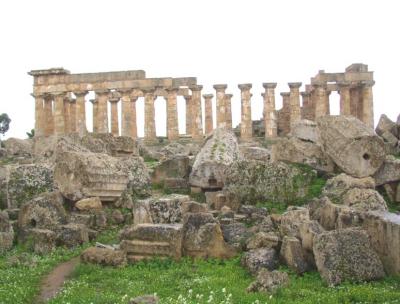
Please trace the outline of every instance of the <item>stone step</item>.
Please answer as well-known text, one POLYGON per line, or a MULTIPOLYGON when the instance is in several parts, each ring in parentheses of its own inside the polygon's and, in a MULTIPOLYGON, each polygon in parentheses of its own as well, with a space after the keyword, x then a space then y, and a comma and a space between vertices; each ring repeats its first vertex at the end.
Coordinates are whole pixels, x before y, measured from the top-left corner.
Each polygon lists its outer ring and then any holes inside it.
POLYGON ((129 255, 154 255, 167 256, 171 256, 172 253, 170 244, 167 242, 156 242, 137 240, 125 240, 121 242, 121 248, 129 255))

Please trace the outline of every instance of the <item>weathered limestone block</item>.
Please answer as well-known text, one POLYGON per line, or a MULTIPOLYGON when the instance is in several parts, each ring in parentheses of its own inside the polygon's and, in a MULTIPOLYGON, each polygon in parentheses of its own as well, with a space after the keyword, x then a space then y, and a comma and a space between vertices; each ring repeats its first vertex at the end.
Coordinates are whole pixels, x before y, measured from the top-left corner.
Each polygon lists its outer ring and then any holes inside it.
POLYGON ((302 248, 308 252, 312 252, 313 250, 314 238, 319 234, 325 231, 324 230, 324 229, 317 221, 313 220, 307 220, 309 221, 305 221, 300 224, 299 233, 301 241, 302 248))
POLYGON ((183 226, 183 250, 184 254, 192 257, 213 258, 229 258, 235 256, 235 249, 225 242, 223 236, 220 225, 211 213, 188 213, 184 215, 183 226))
POLYGON ((67 215, 65 210, 63 206, 63 201, 62 197, 59 192, 53 192, 49 193, 45 193, 26 203, 22 206, 19 215, 18 222, 18 226, 21 231, 28 230, 33 228, 44 229, 55 231, 62 225, 67 224, 67 215))
POLYGON ((400 181, 400 159, 398 159, 392 156, 388 155, 385 159, 383 164, 375 174, 374 177, 377 186, 379 186, 387 183, 400 181))
POLYGON ((29 235, 27 239, 25 241, 25 245, 29 246, 32 251, 38 254, 47 254, 55 250, 56 244, 56 233, 53 231, 47 229, 43 229, 33 228, 29 230, 29 235))
POLYGON ((247 239, 251 236, 251 234, 248 229, 244 223, 233 222, 233 223, 226 224, 222 224, 221 227, 223 235, 224 240, 235 248, 239 250, 240 250, 244 249, 242 244, 245 244, 247 239))
POLYGON ((135 202, 133 211, 134 219, 135 224, 149 223, 160 224, 168 224, 179 223, 182 221, 183 211, 182 213, 184 207, 183 204, 190 201, 190 197, 188 195, 173 194, 169 195, 166 195, 159 198, 151 198, 143 200, 139 200, 135 202))
POLYGON ((189 176, 190 170, 189 161, 190 163, 189 157, 185 155, 178 155, 171 158, 165 160, 155 167, 152 176, 152 183, 162 183, 168 178, 183 179, 187 180, 189 176))
POLYGON ((267 269, 271 271, 276 269, 279 265, 279 256, 276 250, 272 248, 260 248, 258 249, 250 250, 244 254, 241 260, 241 264, 253 275, 260 271, 262 269, 267 269))
POLYGON ((308 205, 311 219, 319 222, 324 229, 329 230, 333 230, 337 228, 337 220, 340 212, 341 212, 345 209, 350 209, 346 206, 337 205, 331 202, 331 200, 327 197, 323 197, 320 199, 315 199, 308 205))
POLYGON ((326 116, 319 118, 317 122, 320 135, 324 150, 342 171, 350 175, 356 177, 364 177, 372 175, 377 171, 384 161, 385 153, 383 140, 378 136, 366 125, 353 116, 326 116))
POLYGON ((385 201, 381 195, 375 190, 371 189, 364 189, 354 188, 347 191, 343 198, 342 203, 358 211, 387 211, 387 206, 385 201))
POLYGON ((249 250, 261 248, 265 247, 266 248, 273 248, 279 250, 279 245, 280 247, 281 240, 277 232, 264 232, 262 231, 255 234, 250 238, 247 240, 246 247, 249 250))
POLYGON ((344 281, 355 281, 355 282, 376 280, 384 277, 385 274, 382 263, 377 254, 372 248, 368 235, 365 231, 355 228, 349 228, 336 231, 325 232, 315 236, 313 249, 317 267, 323 279, 330 285, 337 285, 344 281))
POLYGON ((380 118, 376 128, 375 131, 378 135, 382 136, 386 131, 390 132, 394 137, 399 138, 400 136, 400 130, 399 125, 394 122, 387 117, 387 115, 383 114, 382 114, 380 118))
POLYGON ((276 292, 279 288, 284 287, 288 285, 290 281, 289 276, 286 272, 282 272, 275 270, 271 272, 266 269, 261 269, 258 273, 256 279, 247 289, 248 292, 259 292, 272 293, 276 292))
POLYGON ((75 201, 87 197, 93 197, 97 196, 103 201, 115 201, 121 196, 122 192, 128 188, 135 189, 145 188, 149 182, 149 176, 146 168, 141 158, 137 157, 119 158, 112 157, 105 154, 99 154, 88 152, 61 152, 57 156, 54 172, 55 181, 63 195, 67 198, 75 201))
POLYGON ((125 253, 123 251, 110 249, 111 248, 90 247, 83 251, 80 256, 80 260, 84 263, 95 264, 104 266, 108 266, 121 267, 126 265, 127 261, 125 253))
POLYGON ((327 172, 333 172, 335 167, 333 162, 322 150, 320 146, 310 141, 305 141, 293 137, 288 139, 282 138, 277 143, 272 146, 271 153, 271 162, 284 161, 288 161, 288 162, 305 164, 317 170, 327 172))
POLYGON ((88 229, 85 225, 79 224, 70 223, 65 225, 60 226, 58 230, 57 231, 57 239, 56 241, 58 245, 67 246, 65 247, 72 248, 78 246, 84 243, 89 241, 88 229))
POLYGON ((9 138, 1 142, 6 152, 6 155, 10 157, 31 157, 33 154, 33 143, 31 139, 29 139, 9 138))
POLYGON ((226 178, 225 169, 232 165, 239 157, 239 150, 237 140, 232 131, 221 128, 217 128, 213 133, 206 141, 202 148, 196 157, 189 179, 190 185, 207 189, 215 189, 222 188, 226 178))
POLYGON ((340 203, 344 195, 349 190, 354 188, 363 189, 375 189, 375 183, 374 179, 370 177, 360 178, 355 178, 348 175, 342 173, 328 180, 325 185, 323 189, 322 194, 328 197, 333 201, 340 203))
POLYGON ((271 151, 268 149, 260 147, 252 146, 242 144, 239 146, 240 152, 244 159, 251 160, 256 160, 260 161, 269 162, 271 158, 271 151))
POLYGON ((281 237, 287 236, 300 238, 300 227, 303 222, 310 220, 309 211, 307 208, 299 207, 289 207, 287 211, 281 216, 280 225, 280 231, 281 237))
POLYGON ((259 201, 278 201, 287 202, 293 199, 304 197, 307 193, 309 185, 312 179, 316 176, 316 172, 309 171, 304 171, 300 168, 282 162, 272 163, 268 163, 257 161, 240 160, 233 163, 226 171, 226 177, 224 191, 230 199, 248 205, 254 204, 259 201))
POLYGON ((51 167, 45 164, 30 164, 26 165, 8 165, 0 168, 0 207, 7 208, 17 208, 37 195, 44 192, 51 191, 55 189, 53 178, 53 171, 51 167))
POLYGON ((121 243, 121 248, 127 255, 128 262, 133 262, 154 256, 169 257, 179 260, 182 255, 182 224, 139 224, 134 226, 128 227, 121 231, 120 235, 121 243))
POLYGON ((14 237, 14 230, 10 221, 8 213, 5 211, 0 211, 0 253, 7 251, 12 248, 14 237))
POLYGON ((317 128, 317 124, 313 121, 312 121, 304 119, 298 121, 294 123, 291 132, 291 136, 298 139, 305 141, 319 144, 320 142, 319 133, 317 128))
POLYGON ((101 201, 99 197, 89 197, 91 198, 82 199, 76 202, 74 207, 81 211, 99 210, 102 209, 102 205, 101 201))
POLYGON ((362 227, 368 234, 370 236, 372 248, 377 252, 382 262, 387 273, 393 275, 400 275, 400 215, 387 212, 369 212, 365 215, 362 227))
POLYGON ((280 252, 280 256, 287 266, 298 274, 302 274, 307 271, 311 270, 311 265, 307 262, 303 248, 299 239, 295 237, 291 237, 285 236, 282 242, 282 246, 280 252))

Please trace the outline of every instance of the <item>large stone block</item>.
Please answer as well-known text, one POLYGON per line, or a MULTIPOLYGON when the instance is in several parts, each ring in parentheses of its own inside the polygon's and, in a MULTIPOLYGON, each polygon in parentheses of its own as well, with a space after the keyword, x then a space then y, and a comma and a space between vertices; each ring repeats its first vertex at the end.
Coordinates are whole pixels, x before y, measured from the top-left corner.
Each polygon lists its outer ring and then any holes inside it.
POLYGON ((387 183, 400 181, 400 159, 398 159, 390 155, 385 158, 385 160, 383 164, 375 174, 374 176, 377 187, 378 186, 382 185, 387 183))
POLYGON ((315 122, 308 120, 305 119, 298 121, 293 124, 291 132, 291 136, 301 140, 304 141, 315 143, 320 143, 319 133, 317 129, 317 125, 315 122))
POLYGON ((377 134, 381 136, 386 132, 390 132, 394 137, 399 138, 400 136, 399 131, 400 133, 400 129, 398 125, 387 117, 387 115, 383 114, 382 114, 375 130, 377 134))
POLYGON ((287 266, 298 274, 302 274, 307 271, 311 270, 311 265, 307 261, 305 256, 305 252, 302 247, 300 240, 294 237, 289 237, 285 236, 283 239, 280 254, 281 259, 284 261, 287 266))
POLYGON ((152 176, 152 183, 163 183, 166 179, 170 178, 183 179, 188 179, 190 171, 189 162, 189 157, 185 155, 178 155, 171 158, 163 161, 158 165, 154 169, 152 176))
POLYGON ((323 279, 330 285, 337 285, 345 281, 349 281, 358 282, 374 280, 383 278, 385 274, 382 263, 377 254, 372 248, 368 235, 365 231, 355 228, 349 228, 336 231, 325 232, 315 236, 313 249, 317 267, 323 279))
POLYGON ((60 245, 65 246, 69 248, 72 248, 83 244, 84 243, 89 241, 88 228, 84 225, 80 224, 68 223, 70 224, 60 226, 57 231, 57 243, 60 245))
POLYGON ((373 130, 356 118, 351 116, 325 116, 320 118, 317 122, 322 144, 325 151, 341 170, 350 175, 356 177, 365 177, 373 175, 383 163, 385 155, 384 144, 383 140, 375 134, 373 130))
POLYGON ((251 273, 254 275, 262 269, 267 269, 271 271, 279 267, 279 256, 276 250, 272 248, 260 248, 258 249, 250 250, 244 254, 241 260, 241 264, 251 273))
POLYGON ((84 263, 96 264, 104 266, 125 266, 127 262, 126 255, 123 251, 118 250, 114 250, 107 248, 91 247, 85 250, 81 253, 80 260, 84 263))
POLYGON ((298 208, 293 208, 287 211, 282 215, 280 223, 280 233, 282 237, 287 236, 300 238, 300 227, 303 222, 306 221, 310 220, 309 214, 309 210, 307 208, 297 207, 298 208))
POLYGON ((225 169, 232 165, 239 157, 239 150, 237 140, 233 132, 223 129, 216 129, 210 137, 209 136, 200 151, 197 155, 189 178, 189 182, 191 186, 200 187, 204 189, 219 189, 223 187, 225 182, 226 176, 225 169))

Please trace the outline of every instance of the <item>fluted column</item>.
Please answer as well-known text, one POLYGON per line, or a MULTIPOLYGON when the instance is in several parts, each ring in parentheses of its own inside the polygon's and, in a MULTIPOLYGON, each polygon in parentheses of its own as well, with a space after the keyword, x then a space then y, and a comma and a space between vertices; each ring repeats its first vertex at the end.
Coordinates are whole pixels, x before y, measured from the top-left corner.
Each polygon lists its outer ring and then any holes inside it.
POLYGON ((241 91, 241 127, 240 131, 242 141, 243 140, 248 140, 252 138, 252 129, 251 106, 251 96, 250 89, 252 88, 252 84, 239 84, 238 87, 241 91))
POLYGON ((300 94, 299 89, 303 83, 299 82, 290 82, 292 83, 288 83, 290 90, 290 127, 292 130, 292 126, 301 119, 300 98, 300 94))
POLYGON ((226 118, 226 128, 231 129, 232 129, 232 119, 231 102, 233 95, 231 94, 225 94, 224 98, 225 98, 224 102, 225 106, 226 118))
POLYGON ((64 98, 64 118, 65 130, 65 134, 67 134, 71 133, 70 122, 71 124, 70 113, 70 99, 71 99, 67 94, 64 98))
POLYGON ((305 92, 301 92, 300 94, 302 98, 302 102, 301 115, 302 119, 313 120, 312 113, 311 115, 312 109, 312 103, 310 99, 311 97, 311 93, 306 91, 305 92))
POLYGON ((192 104, 191 100, 192 96, 190 95, 184 95, 186 106, 186 135, 191 135, 192 133, 192 127, 193 123, 192 114, 192 104))
POLYGON ((124 136, 133 137, 132 134, 132 113, 131 96, 132 90, 119 90, 119 92, 121 96, 121 135, 124 136))
POLYGON ((290 131, 290 93, 288 92, 281 92, 280 94, 282 98, 282 109, 280 110, 278 123, 278 127, 281 131, 283 135, 287 135, 290 131))
POLYGON ((166 89, 167 93, 167 136, 169 140, 177 140, 179 137, 178 121, 177 104, 177 95, 178 89, 176 88, 168 88, 166 89))
POLYGON ((208 135, 213 132, 213 122, 212 103, 212 99, 214 95, 212 94, 204 94, 203 96, 204 100, 205 110, 205 134, 208 135))
POLYGON ((64 106, 64 98, 66 93, 64 92, 56 92, 58 93, 53 93, 54 99, 54 134, 57 135, 64 135, 65 133, 65 127, 64 106))
POLYGON ((145 101, 144 104, 145 111, 144 124, 145 125, 144 130, 144 138, 147 140, 155 140, 156 138, 155 119, 155 115, 154 102, 155 98, 154 94, 155 88, 151 89, 144 90, 145 101))
POLYGON ((315 114, 315 119, 317 119, 320 117, 327 115, 328 111, 327 112, 326 101, 326 87, 325 85, 321 83, 313 84, 314 91, 313 96, 313 103, 315 114))
POLYGON ((217 128, 222 127, 226 127, 226 111, 225 100, 224 95, 225 97, 225 91, 228 85, 224 84, 217 84, 212 87, 216 90, 216 124, 217 128))
POLYGON ((109 91, 105 90, 101 91, 96 91, 96 98, 98 103, 97 106, 97 118, 96 116, 97 132, 100 133, 107 133, 109 132, 108 123, 108 109, 107 104, 108 106, 109 91))
POLYGON ((137 127, 136 108, 136 104, 138 97, 139 96, 131 96, 131 110, 130 108, 131 114, 131 134, 132 138, 136 139, 138 137, 137 132, 137 127))
POLYGON ((75 133, 76 131, 76 99, 72 98, 70 98, 69 109, 70 107, 70 121, 69 128, 71 133, 75 133))
POLYGON ((326 90, 325 99, 325 103, 326 115, 330 115, 330 96, 331 92, 330 90, 326 90))
POLYGON ((264 100, 264 108, 263 112, 264 120, 265 134, 265 138, 273 138, 277 137, 277 121, 275 105, 275 89, 278 83, 263 83, 263 85, 265 92, 263 96, 264 100))
POLYGON ((362 106, 363 112, 362 121, 369 126, 369 127, 374 128, 374 120, 373 101, 373 97, 372 86, 373 86, 375 82, 373 81, 363 81, 362 84, 362 106))
POLYGON ((97 133, 98 131, 98 123, 97 119, 98 111, 98 101, 95 97, 95 99, 90 99, 90 101, 92 104, 92 117, 93 133, 97 133))
POLYGON ((201 97, 201 91, 203 87, 202 85, 194 85, 189 88, 192 92, 192 118, 194 123, 192 126, 192 138, 197 140, 203 138, 202 116, 201 97))
POLYGON ((109 101, 111 105, 111 133, 115 136, 119 136, 119 128, 118 109, 118 103, 120 99, 120 97, 119 93, 114 91, 115 92, 112 92, 110 96, 109 101))
POLYGON ((346 82, 340 82, 339 84, 338 82, 340 97, 340 114, 343 115, 351 115, 351 111, 350 100, 351 102, 350 95, 350 83, 346 82))
POLYGON ((44 127, 45 136, 49 136, 54 134, 54 120, 53 101, 53 96, 49 94, 45 94, 44 97, 44 113, 45 129, 44 127))
POLYGON ((35 99, 35 127, 34 125, 35 133, 35 137, 37 137, 45 135, 45 124, 44 117, 45 119, 44 99, 44 95, 42 94, 31 94, 35 99))
POLYGON ((88 92, 86 91, 77 91, 73 93, 76 97, 76 128, 75 128, 77 133, 83 136, 86 132, 87 134, 86 119, 85 98, 85 97, 88 92))

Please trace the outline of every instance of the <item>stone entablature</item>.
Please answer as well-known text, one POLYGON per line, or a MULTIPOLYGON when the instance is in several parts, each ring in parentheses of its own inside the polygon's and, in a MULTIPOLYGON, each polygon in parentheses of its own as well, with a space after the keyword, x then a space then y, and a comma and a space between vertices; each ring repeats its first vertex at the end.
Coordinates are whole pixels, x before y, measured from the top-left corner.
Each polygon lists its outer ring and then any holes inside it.
MULTIPOLYGON (((95 91, 96 98, 89 101, 93 104, 93 133, 109 133, 137 138, 136 105, 138 98, 144 98, 144 110, 145 140, 156 140, 154 100, 161 95, 166 101, 167 127, 167 137, 171 140, 179 139, 177 103, 177 96, 184 96, 186 103, 186 133, 198 141, 213 131, 212 101, 214 94, 202 94, 202 86, 198 85, 196 77, 171 78, 147 78, 144 70, 73 74, 61 67, 44 70, 32 70, 28 74, 34 77, 33 96, 35 100, 35 136, 61 135, 75 132, 82 134, 87 133, 85 108, 86 96, 89 91, 95 91), (121 102, 121 122, 119 122, 118 109, 118 102, 121 102), (205 123, 203 127, 203 119, 202 96, 204 100, 205 123), (112 115, 108 116, 108 104, 110 105, 112 115)), ((342 73, 327 73, 322 70, 306 85, 304 91, 300 90, 302 82, 288 82, 289 92, 280 93, 283 103, 282 109, 277 110, 275 104, 275 93, 276 83, 262 83, 265 91, 262 95, 264 108, 263 116, 266 139, 288 134, 295 123, 301 119, 315 120, 320 117, 329 114, 329 96, 332 91, 338 91, 340 95, 340 114, 351 115, 356 117, 373 128, 373 101, 372 86, 374 85, 373 74, 365 64, 352 64, 342 73)), ((227 84, 215 84, 216 114, 216 126, 222 128, 232 128, 231 99, 233 95, 226 92, 227 84)), ((250 140, 253 135, 251 113, 252 84, 239 84, 241 100, 241 120, 240 131, 242 140, 250 140)))

